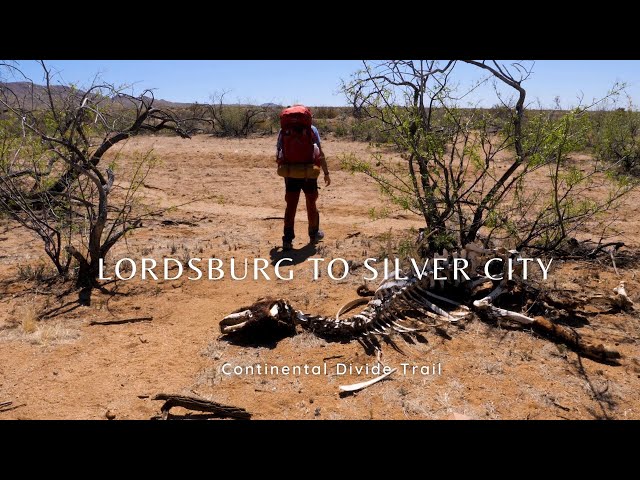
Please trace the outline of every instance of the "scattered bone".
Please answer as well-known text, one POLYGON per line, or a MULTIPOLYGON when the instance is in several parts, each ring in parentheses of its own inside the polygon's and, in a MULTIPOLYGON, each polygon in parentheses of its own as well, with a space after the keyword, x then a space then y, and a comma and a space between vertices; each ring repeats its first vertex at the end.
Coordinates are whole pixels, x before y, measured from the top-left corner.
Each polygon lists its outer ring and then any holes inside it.
POLYGON ((614 306, 619 308, 625 311, 631 311, 635 309, 634 302, 628 297, 625 286, 625 282, 621 281, 617 288, 612 289, 616 295, 609 298, 614 306))
POLYGON ((452 412, 451 414, 446 417, 445 416, 445 420, 475 420, 472 417, 462 414, 456 412, 452 412))
POLYGON ((220 324, 222 333, 231 333, 238 330, 242 329, 253 316, 252 311, 248 309, 243 311, 226 316, 220 324))
POLYGON ((473 302, 474 307, 478 308, 483 309, 487 307, 492 304, 494 300, 507 291, 506 287, 502 283, 489 294, 483 298, 479 300, 473 302))
POLYGON ((473 306, 493 318, 502 318, 515 321, 522 324, 530 324, 534 323, 534 319, 520 313, 508 310, 494 306, 493 303, 498 297, 509 290, 503 281, 491 293, 479 300, 473 301, 473 306))
MULTIPOLYGON (((489 303, 485 303, 477 306, 478 309, 483 310, 490 316, 496 318, 503 318, 515 321, 522 324, 533 324, 536 320, 532 318, 517 312, 512 311, 497 307, 489 303)), ((478 302, 474 302, 474 306, 475 304, 478 302)))
POLYGON ((396 367, 389 372, 367 381, 349 385, 345 385, 339 386, 339 390, 343 392, 354 392, 368 387, 386 378, 396 371, 398 371, 396 367))

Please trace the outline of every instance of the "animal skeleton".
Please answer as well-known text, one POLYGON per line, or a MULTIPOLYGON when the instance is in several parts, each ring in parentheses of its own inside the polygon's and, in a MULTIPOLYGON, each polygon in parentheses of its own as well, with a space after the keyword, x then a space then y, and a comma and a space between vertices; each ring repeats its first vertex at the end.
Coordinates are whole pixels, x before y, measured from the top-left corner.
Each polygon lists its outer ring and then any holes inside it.
MULTIPOLYGON (((381 283, 364 309, 358 313, 347 318, 339 318, 346 306, 354 306, 361 302, 351 302, 339 310, 337 317, 327 317, 309 314, 294 308, 287 300, 269 298, 260 300, 251 306, 241 308, 223 318, 219 324, 222 334, 235 335, 262 328, 280 328, 295 332, 296 324, 320 336, 338 338, 357 339, 366 346, 379 350, 379 336, 387 339, 393 334, 414 335, 431 327, 436 327, 460 321, 475 312, 483 318, 512 321, 522 325, 534 326, 542 333, 560 340, 586 355, 599 360, 614 362, 620 354, 603 345, 594 345, 584 342, 573 332, 542 317, 533 317, 495 305, 498 300, 515 290, 522 271, 517 265, 511 281, 504 272, 508 264, 518 256, 517 250, 487 249, 476 243, 470 243, 460 250, 449 253, 446 249, 438 257, 444 259, 444 272, 439 271, 447 280, 434 280, 433 262, 429 262, 425 274, 421 278, 410 272, 407 279, 396 279, 402 275, 394 275, 381 283), (495 281, 485 275, 481 268, 488 259, 500 257, 504 280, 495 281), (453 263, 457 257, 469 261, 469 280, 453 277, 453 263), (492 290, 482 298, 475 299, 488 285, 492 290)), ((496 278, 501 273, 495 270, 492 274, 496 278)))

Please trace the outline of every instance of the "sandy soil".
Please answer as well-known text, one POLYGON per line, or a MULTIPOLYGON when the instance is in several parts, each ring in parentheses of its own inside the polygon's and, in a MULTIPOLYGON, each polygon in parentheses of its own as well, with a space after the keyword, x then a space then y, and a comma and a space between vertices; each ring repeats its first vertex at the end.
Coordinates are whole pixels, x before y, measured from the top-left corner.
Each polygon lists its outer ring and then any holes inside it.
MULTIPOLYGON (((25 279, 25 267, 46 263, 38 238, 6 222, 0 225, 0 403, 10 401, 15 408, 0 413, 0 419, 105 419, 107 412, 119 419, 147 419, 158 415, 161 403, 150 399, 158 392, 193 394, 248 409, 256 419, 441 419, 456 413, 479 419, 545 419, 640 418, 640 326, 637 314, 594 315, 588 324, 575 327, 583 335, 615 346, 624 356, 621 366, 610 366, 588 360, 531 332, 491 326, 476 319, 443 332, 426 332, 423 342, 409 344, 399 339, 400 352, 385 346, 383 362, 401 369, 389 379, 348 397, 339 397, 337 386, 364 380, 372 375, 336 375, 336 363, 373 366, 376 362, 358 343, 329 343, 305 332, 264 347, 234 345, 220 338, 218 322, 224 315, 265 295, 284 297, 303 310, 332 316, 343 303, 356 298, 355 288, 362 283, 363 268, 354 270, 344 281, 333 281, 325 274, 313 282, 308 257, 343 258, 357 262, 390 251, 413 228, 422 226, 419 218, 386 205, 372 180, 338 170, 338 157, 343 154, 369 155, 369 145, 327 138, 324 145, 332 172, 333 185, 320 191, 321 225, 327 238, 314 248, 306 245, 306 222, 303 198, 299 206, 293 283, 281 280, 209 281, 121 281, 108 287, 116 294, 94 292, 90 306, 79 306, 69 284, 52 286, 25 279), (327 365, 329 375, 225 375, 221 368, 225 365, 327 365), (440 364, 442 374, 402 374, 402 364, 431 366, 440 364), (89 322, 152 316, 151 321, 105 326, 89 322)), ((124 243, 115 247, 110 259, 150 257, 200 258, 265 258, 272 262, 280 258, 281 220, 284 208, 284 183, 274 172, 272 157, 275 137, 234 140, 198 136, 189 141, 159 136, 134 139, 119 154, 125 172, 128 159, 151 148, 162 161, 145 182, 142 201, 157 208, 189 203, 150 219, 124 243)), ((554 287, 607 294, 620 282, 609 261, 600 263, 556 262, 550 277, 554 287)), ((628 200, 628 211, 619 236, 631 251, 640 247, 640 192, 628 200)), ((633 262, 618 266, 632 299, 639 301, 640 283, 633 262)))

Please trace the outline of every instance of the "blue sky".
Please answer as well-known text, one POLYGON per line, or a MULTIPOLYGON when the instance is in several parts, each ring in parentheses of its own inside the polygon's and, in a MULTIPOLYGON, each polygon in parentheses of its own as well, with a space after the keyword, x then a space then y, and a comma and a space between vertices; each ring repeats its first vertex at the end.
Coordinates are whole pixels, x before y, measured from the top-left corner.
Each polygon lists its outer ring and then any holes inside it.
MULTIPOLYGON (((340 60, 288 60, 284 61, 264 60, 255 61, 241 60, 196 61, 190 60, 69 60, 61 61, 51 60, 46 63, 61 75, 63 81, 77 83, 81 86, 90 83, 96 73, 100 73, 105 80, 117 84, 133 84, 136 92, 153 87, 157 98, 180 102, 205 101, 216 91, 231 90, 227 97, 231 101, 286 104, 301 103, 312 105, 346 105, 345 97, 339 92, 340 79, 346 79, 362 65, 360 61, 340 60)), ((563 107, 574 106, 578 94, 584 94, 585 100, 602 97, 617 80, 630 84, 628 90, 636 104, 640 104, 640 60, 614 61, 543 60, 535 62, 533 75, 525 84, 528 100, 540 99, 544 106, 551 106, 556 95, 561 98, 563 107)), ((41 83, 43 75, 34 61, 19 61, 21 69, 37 83, 41 83)), ((488 87, 478 91, 473 99, 488 107, 495 104, 495 95, 488 87)), ((458 78, 463 85, 478 77, 478 70, 464 66, 458 70, 458 78)))

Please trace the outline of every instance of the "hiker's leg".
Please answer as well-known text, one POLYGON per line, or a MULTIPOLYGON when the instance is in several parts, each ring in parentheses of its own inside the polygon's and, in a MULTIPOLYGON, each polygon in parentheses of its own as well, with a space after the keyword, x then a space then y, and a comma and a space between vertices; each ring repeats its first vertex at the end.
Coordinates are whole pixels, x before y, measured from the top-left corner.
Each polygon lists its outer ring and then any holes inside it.
POLYGON ((317 184, 317 180, 307 180, 302 188, 305 194, 308 224, 308 231, 311 238, 315 237, 319 230, 319 212, 317 208, 317 200, 319 196, 317 184))
POLYGON ((297 179, 285 178, 285 184, 286 190, 285 197, 286 205, 284 223, 284 229, 283 242, 291 242, 295 237, 294 226, 297 207, 300 195, 300 191, 299 182, 294 181, 297 179))

